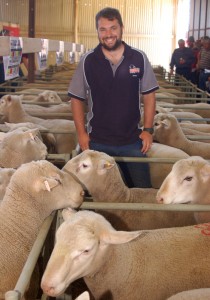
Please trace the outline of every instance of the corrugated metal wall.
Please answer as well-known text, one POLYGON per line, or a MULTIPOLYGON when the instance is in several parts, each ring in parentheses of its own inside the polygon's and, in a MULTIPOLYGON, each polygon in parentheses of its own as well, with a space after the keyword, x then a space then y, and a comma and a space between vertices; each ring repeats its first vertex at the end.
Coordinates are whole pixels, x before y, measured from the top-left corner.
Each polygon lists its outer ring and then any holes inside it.
MULTIPOLYGON (((176 24, 176 15, 178 0, 85 0, 77 0, 78 6, 78 43, 84 44, 86 48, 92 48, 96 46, 98 42, 97 35, 95 28, 95 15, 102 7, 110 6, 118 8, 122 14, 124 25, 124 33, 123 37, 126 42, 135 47, 141 49, 146 52, 152 64, 157 65, 161 65, 168 68, 168 66, 172 51, 175 46, 174 42, 176 38, 175 32, 176 24)), ((36 0, 36 37, 55 39, 74 42, 74 29, 75 11, 74 0, 36 0)), ((13 23, 20 23, 21 36, 27 36, 28 28, 28 0, 0 0, 0 21, 9 21, 13 23)))
POLYGON ((189 35, 193 35, 194 36, 196 40, 206 35, 210 36, 210 0, 191 0, 191 6, 190 4, 191 9, 190 16, 189 35))
POLYGON ((121 12, 124 24, 124 32, 123 37, 126 42, 135 47, 141 49, 146 52, 152 64, 159 64, 168 68, 168 66, 174 44, 175 30, 175 16, 177 1, 171 0, 146 0, 142 1, 138 0, 109 0, 105 1, 97 0, 79 0, 79 34, 80 42, 84 44, 88 48, 94 47, 98 42, 96 31, 94 31, 95 27, 95 15, 102 7, 109 6, 118 8, 121 12))

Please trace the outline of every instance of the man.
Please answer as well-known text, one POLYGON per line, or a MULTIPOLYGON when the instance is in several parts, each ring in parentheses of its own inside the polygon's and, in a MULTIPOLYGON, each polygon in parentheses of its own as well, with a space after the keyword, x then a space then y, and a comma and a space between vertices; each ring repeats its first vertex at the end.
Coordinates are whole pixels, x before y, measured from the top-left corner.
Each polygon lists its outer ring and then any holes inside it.
POLYGON ((172 75, 174 71, 174 67, 176 67, 176 69, 175 73, 184 76, 187 80, 191 80, 191 72, 192 66, 195 61, 195 58, 192 49, 190 48, 185 47, 185 41, 182 39, 181 38, 178 42, 179 48, 176 48, 173 53, 171 58, 170 67, 170 74, 172 75))
POLYGON ((198 87, 203 90, 206 91, 207 89, 207 85, 208 79, 210 75, 210 38, 206 36, 207 37, 203 38, 203 46, 200 51, 198 55, 198 60, 197 67, 199 71, 199 82, 198 87))
POLYGON ((194 56, 194 61, 191 67, 191 76, 190 78, 192 83, 197 85, 198 83, 198 79, 199 75, 196 67, 198 58, 199 48, 197 47, 193 36, 189 36, 187 40, 188 49, 189 48, 193 50, 192 51, 194 56))
MULTIPOLYGON (((94 150, 101 151, 113 156, 138 157, 145 157, 152 144, 153 122, 155 111, 155 91, 159 88, 151 66, 145 53, 131 47, 122 41, 123 27, 121 16, 118 10, 114 8, 103 8, 96 16, 96 26, 99 42, 98 46, 83 56, 73 77, 69 87, 69 95, 71 98, 73 116, 78 136, 79 144, 82 151, 89 148, 94 150), (144 111, 144 125, 143 130, 139 127, 140 117, 140 101, 139 97, 140 93, 143 95, 144 111), (85 124, 84 111, 84 101, 88 103, 87 124, 85 124)), ((150 187, 149 166, 145 163, 120 163, 128 186, 150 187)))

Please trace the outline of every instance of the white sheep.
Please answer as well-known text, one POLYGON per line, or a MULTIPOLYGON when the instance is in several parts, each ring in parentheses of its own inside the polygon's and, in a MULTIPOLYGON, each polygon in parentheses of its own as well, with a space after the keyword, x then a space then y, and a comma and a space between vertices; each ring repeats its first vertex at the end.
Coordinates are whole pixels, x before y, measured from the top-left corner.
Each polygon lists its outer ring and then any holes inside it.
POLYGON ((203 117, 204 118, 210 118, 210 107, 208 103, 195 103, 191 104, 182 104, 184 112, 185 111, 186 111, 194 113, 199 115, 203 117), (199 109, 200 108, 202 109, 199 109))
POLYGON ((89 289, 96 300, 102 299, 123 300, 131 299, 134 300, 162 300, 176 293, 190 289, 210 287, 209 277, 210 275, 210 258, 209 254, 210 242, 209 236, 203 233, 202 226, 197 225, 185 227, 140 231, 133 231, 129 232, 121 231, 116 231, 106 219, 101 215, 91 211, 85 211, 73 212, 65 210, 64 217, 65 220, 58 229, 56 233, 56 243, 42 278, 41 285, 44 292, 50 296, 55 297, 63 293, 68 286, 77 279, 83 277, 89 289))
POLYGON ((0 166, 0 203, 3 198, 5 194, 6 188, 8 185, 10 181, 11 177, 14 173, 17 170, 13 168, 1 168, 0 166))
MULTIPOLYGON (((68 161, 63 168, 63 170, 74 174, 85 187, 93 198, 93 201, 98 202, 111 202, 146 203, 156 203, 156 199, 157 189, 149 188, 128 188, 124 183, 117 165, 114 159, 105 153, 91 150, 85 150, 85 151, 68 161)), ((99 210, 107 219, 111 221, 113 225, 116 229, 125 230, 148 229, 188 225, 195 224, 193 213, 186 213, 183 218, 183 213, 178 212, 156 211, 143 211, 109 210, 99 210)))
POLYGON ((180 101, 178 99, 179 97, 177 95, 173 94, 161 89, 159 89, 155 94, 156 101, 158 102, 164 100, 162 99, 166 99, 167 103, 174 104, 172 103, 176 104, 180 104, 180 101))
MULTIPOLYGON (((179 160, 180 159, 189 157, 189 155, 183 151, 174 147, 172 147, 158 143, 153 143, 150 149, 147 153, 147 157, 150 158, 160 158, 175 159, 179 160)), ((150 164, 149 162, 150 174, 151 184, 153 188, 159 189, 164 180, 171 170, 173 165, 172 163, 168 163, 158 162, 157 163, 151 162, 150 164)))
MULTIPOLYGON (((174 116, 178 119, 183 119, 183 121, 187 121, 184 119, 190 119, 192 123, 195 122, 197 124, 206 124, 207 122, 199 115, 191 112, 179 111, 171 111, 168 109, 161 108, 157 106, 156 109, 156 114, 157 114, 161 113, 166 114, 170 113, 169 114, 174 116)), ((141 112, 141 117, 140 126, 142 126, 143 128, 144 120, 144 113, 143 108, 141 112)))
POLYGON ((191 155, 199 155, 205 158, 210 158, 210 144, 198 141, 191 141, 187 139, 182 130, 175 116, 174 116, 170 114, 160 113, 154 116, 154 140, 162 144, 165 144, 182 150, 188 154, 191 155))
MULTIPOLYGON (((181 122, 180 124, 181 128, 184 134, 187 135, 191 135, 195 137, 196 135, 196 139, 192 139, 194 140, 201 141, 205 143, 209 143, 210 141, 210 132, 206 133, 198 130, 186 127, 181 125, 181 122), (202 140, 202 137, 206 137, 204 138, 202 140)), ((186 137, 190 139, 192 138, 186 137)))
POLYGON ((0 167, 11 168, 18 168, 21 164, 29 162, 35 160, 45 159, 47 155, 47 149, 44 143, 38 138, 39 130, 37 129, 31 129, 24 131, 20 128, 10 132, 6 133, 4 139, 0 143, 0 167))
POLYGON ((210 288, 203 288, 201 289, 195 289, 181 292, 174 295, 168 298, 167 300, 209 300, 210 298, 210 288))
POLYGON ((192 112, 182 111, 184 112, 180 111, 171 111, 170 114, 173 115, 178 119, 190 119, 197 124, 204 124, 208 123, 204 120, 203 121, 203 117, 198 114, 196 114, 192 112), (195 120, 195 121, 193 120, 194 118, 195 120))
POLYGON ((4 130, 7 130, 12 131, 18 128, 21 128, 22 130, 35 129, 41 130, 44 132, 40 132, 40 139, 42 139, 47 148, 47 152, 50 153, 55 153, 56 146, 56 142, 54 134, 52 133, 46 132, 48 131, 45 127, 38 124, 33 123, 29 122, 19 123, 11 123, 5 122, 5 126, 6 126, 4 130))
POLYGON ((43 119, 31 116, 24 110, 22 105, 20 96, 12 95, 14 96, 8 95, 4 95, 0 100, 0 113, 3 114, 10 123, 17 123, 30 122, 41 125, 48 129, 56 131, 57 130, 69 132, 70 133, 62 133, 54 134, 56 141, 56 153, 71 153, 75 149, 77 144, 76 131, 74 121, 67 120, 61 119, 43 119))
MULTIPOLYGON (((70 103, 63 103, 56 105, 52 105, 48 107, 40 106, 42 105, 29 104, 25 104, 23 103, 22 105, 24 109, 27 113, 31 115, 38 114, 42 114, 47 113, 45 114, 52 113, 67 113, 66 115, 68 116, 64 117, 66 116, 59 117, 62 118, 69 118, 69 113, 71 113, 71 107, 70 103)), ((53 117, 48 117, 50 118, 52 118, 53 117)), ((48 116, 46 116, 47 119, 48 116)))
POLYGON ((28 100, 34 102, 41 102, 58 103, 62 103, 62 101, 57 92, 56 92, 52 90, 48 90, 32 89, 26 89, 20 92, 23 94, 23 100, 28 100))
MULTIPOLYGON (((209 162, 202 158, 198 156, 193 156, 186 159, 182 159, 174 164, 171 171, 164 181, 157 194, 157 202, 167 204, 185 203, 200 204, 210 204, 210 166, 209 162)), ((195 218, 198 223, 210 222, 210 212, 195 212, 195 218)))
POLYGON ((75 208, 82 204, 83 198, 83 191, 81 186, 71 175, 60 170, 51 163, 45 160, 27 163, 19 167, 12 177, 0 206, 0 285, 0 299, 5 299, 1 297, 6 291, 13 289, 25 263, 29 253, 32 247, 43 222, 53 211, 70 206, 75 208))
POLYGON ((205 118, 197 113, 190 112, 188 111, 176 110, 172 108, 166 108, 156 105, 156 114, 159 113, 169 113, 173 115, 178 119, 183 119, 187 118, 188 119, 192 119, 192 120, 192 124, 194 122, 197 124, 204 124, 208 123, 204 120, 202 119, 205 118), (193 120, 194 119, 196 119, 196 121, 193 120))
POLYGON ((210 124, 200 124, 185 122, 184 121, 179 123, 182 129, 185 128, 196 130, 204 133, 210 133, 210 124))

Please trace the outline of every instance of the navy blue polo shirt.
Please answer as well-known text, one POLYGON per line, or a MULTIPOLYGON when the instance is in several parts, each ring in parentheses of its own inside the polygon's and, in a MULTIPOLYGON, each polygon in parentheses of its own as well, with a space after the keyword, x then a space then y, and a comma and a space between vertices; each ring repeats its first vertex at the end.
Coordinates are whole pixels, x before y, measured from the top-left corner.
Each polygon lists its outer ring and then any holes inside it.
POLYGON ((140 120, 140 93, 145 94, 150 93, 159 88, 152 68, 145 53, 139 50, 135 49, 124 43, 125 47, 122 59, 117 66, 112 66, 111 62, 106 58, 102 51, 100 44, 94 49, 84 55, 80 61, 69 86, 68 95, 82 101, 87 101, 88 105, 87 124, 87 130, 92 141, 104 144, 117 146, 129 144, 136 142, 139 138, 140 130, 139 124, 140 120))

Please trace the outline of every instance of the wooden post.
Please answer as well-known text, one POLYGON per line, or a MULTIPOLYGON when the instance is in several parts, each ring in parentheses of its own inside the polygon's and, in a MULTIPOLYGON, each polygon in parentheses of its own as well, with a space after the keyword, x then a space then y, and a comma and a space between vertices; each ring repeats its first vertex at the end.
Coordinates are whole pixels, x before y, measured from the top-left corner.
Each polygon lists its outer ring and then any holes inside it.
MULTIPOLYGON (((29 0, 29 18, 28 35, 29 37, 34 38, 35 36, 35 8, 36 0, 29 0)), ((30 83, 34 82, 35 72, 35 54, 33 53, 28 53, 28 83, 30 83)))
POLYGON ((75 18, 74 29, 74 42, 77 43, 78 43, 78 0, 74 0, 74 14, 75 18))

